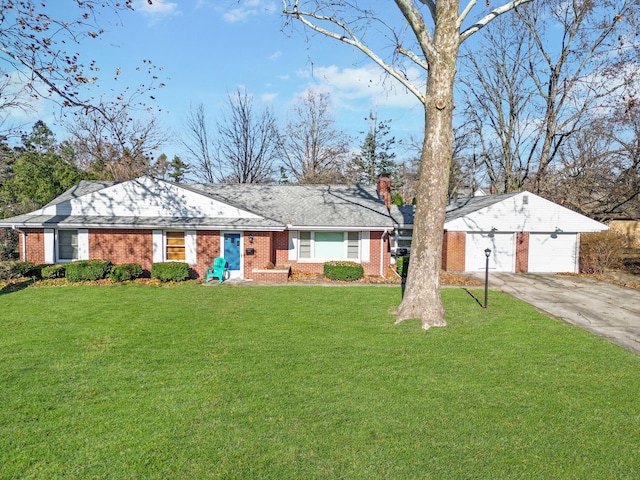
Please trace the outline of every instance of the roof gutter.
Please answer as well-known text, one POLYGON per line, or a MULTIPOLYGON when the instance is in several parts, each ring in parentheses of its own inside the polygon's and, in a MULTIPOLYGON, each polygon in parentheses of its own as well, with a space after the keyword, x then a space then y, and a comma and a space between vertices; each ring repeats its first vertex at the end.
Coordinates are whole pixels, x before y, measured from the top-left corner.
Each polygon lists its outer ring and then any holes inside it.
POLYGON ((177 224, 168 225, 146 224, 129 225, 123 224, 118 225, 110 224, 91 224, 75 223, 37 224, 21 224, 20 225, 8 224, 4 226, 0 223, 0 228, 11 228, 15 230, 19 228, 47 228, 70 229, 85 229, 89 228, 122 230, 123 229, 135 229, 139 230, 144 229, 181 230, 216 231, 220 230, 233 231, 245 231, 249 230, 260 231, 271 231, 278 232, 285 231, 286 227, 268 227, 256 225, 227 225, 205 226, 199 225, 177 224))
POLYGON ((320 226, 298 225, 287 224, 287 230, 306 231, 341 231, 383 231, 388 233, 390 227, 386 226, 320 226))

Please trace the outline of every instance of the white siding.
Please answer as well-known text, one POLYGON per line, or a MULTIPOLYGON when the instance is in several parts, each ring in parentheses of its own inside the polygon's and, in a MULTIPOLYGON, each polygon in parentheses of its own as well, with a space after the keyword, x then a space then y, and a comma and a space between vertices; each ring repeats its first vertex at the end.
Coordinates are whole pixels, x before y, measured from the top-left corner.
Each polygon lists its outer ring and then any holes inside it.
POLYGON ((78 198, 73 199, 42 209, 43 214, 62 215, 158 217, 167 218, 180 217, 195 218, 206 217, 233 218, 262 218, 257 215, 220 202, 203 195, 163 181, 143 177, 138 179, 127 181, 78 198))
POLYGON ((453 231, 489 231, 493 229, 504 232, 552 232, 558 229, 563 232, 594 232, 608 230, 607 226, 575 212, 528 192, 523 192, 465 216, 445 223, 445 229, 453 231))
POLYGON ((89 251, 89 233, 88 229, 79 229, 77 238, 78 244, 78 260, 88 260, 90 252, 89 251))
POLYGON ((197 263, 197 246, 196 231, 185 231, 185 259, 186 263, 192 265, 197 263))
POLYGON ((288 259, 294 261, 298 259, 298 231, 288 231, 289 238, 288 243, 288 259))
POLYGON ((162 262, 164 259, 164 245, 163 230, 153 230, 152 235, 153 239, 152 243, 153 247, 153 255, 152 255, 154 263, 158 262, 162 262))
POLYGON ((44 262, 47 264, 51 264, 55 263, 55 231, 52 229, 44 229, 44 262))
POLYGON ((361 231, 361 262, 370 262, 370 231, 361 231))

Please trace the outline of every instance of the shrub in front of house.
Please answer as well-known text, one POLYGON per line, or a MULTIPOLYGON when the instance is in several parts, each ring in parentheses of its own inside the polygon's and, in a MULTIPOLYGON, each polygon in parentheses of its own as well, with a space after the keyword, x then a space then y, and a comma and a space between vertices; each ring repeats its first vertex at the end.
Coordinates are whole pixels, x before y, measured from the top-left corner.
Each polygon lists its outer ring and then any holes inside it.
POLYGON ((355 262, 341 261, 333 261, 324 263, 323 268, 323 273, 325 277, 332 280, 353 281, 363 278, 364 274, 364 270, 361 264, 355 262))
POLYGON ((89 281, 93 281, 106 278, 109 273, 112 266, 111 262, 107 260, 84 260, 67 264, 65 272, 65 276, 70 282, 89 281))
POLYGON ((0 228, 0 261, 8 261, 13 260, 17 258, 17 254, 16 250, 18 246, 18 236, 16 231, 9 228, 0 228))
POLYGON ((628 238, 623 234, 609 230, 596 233, 584 233, 580 235, 580 243, 579 266, 581 273, 603 273, 607 270, 621 268, 623 264, 623 256, 625 248, 628 246, 628 238))
POLYGON ((41 265, 37 265, 31 262, 13 261, 9 262, 2 262, 0 265, 0 280, 9 280, 26 277, 31 277, 40 278, 42 266, 41 265))
POLYGON ((143 274, 143 270, 140 264, 132 263, 127 264, 121 264, 112 266, 109 276, 113 281, 118 282, 126 281, 138 278, 143 274))
POLYGON ((163 282, 172 281, 183 281, 189 278, 189 267, 187 263, 181 262, 159 262, 152 265, 151 273, 151 277, 158 279, 163 282))
POLYGON ((41 279, 51 279, 64 278, 65 276, 66 266, 59 264, 52 265, 47 265, 42 267, 41 274, 41 279))
POLYGON ((408 273, 409 263, 409 256, 407 255, 408 256, 403 256, 397 257, 396 262, 396 268, 397 272, 401 277, 406 278, 408 273))

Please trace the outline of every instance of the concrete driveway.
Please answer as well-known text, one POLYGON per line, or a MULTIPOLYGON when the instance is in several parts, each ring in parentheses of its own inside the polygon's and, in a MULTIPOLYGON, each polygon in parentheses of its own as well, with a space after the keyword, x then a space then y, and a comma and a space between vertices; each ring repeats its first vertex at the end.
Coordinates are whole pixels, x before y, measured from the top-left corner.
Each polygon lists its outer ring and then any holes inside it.
POLYGON ((490 273, 489 282, 490 288, 502 291, 527 302, 550 315, 585 329, 623 347, 640 354, 640 290, 627 288, 582 277, 572 276, 533 274, 514 274, 490 273))

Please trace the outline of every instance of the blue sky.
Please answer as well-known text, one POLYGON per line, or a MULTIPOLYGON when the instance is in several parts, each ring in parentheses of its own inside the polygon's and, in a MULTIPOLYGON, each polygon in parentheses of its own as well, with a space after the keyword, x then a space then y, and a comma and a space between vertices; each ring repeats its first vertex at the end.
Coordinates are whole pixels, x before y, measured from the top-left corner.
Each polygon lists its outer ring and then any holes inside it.
MULTIPOLYGON (((379 120, 391 120, 392 135, 399 139, 420 135, 423 127, 423 115, 421 105, 413 96, 389 79, 385 81, 380 69, 372 64, 364 55, 336 41, 319 36, 309 43, 300 25, 282 31, 284 22, 280 0, 154 0, 151 6, 144 0, 135 0, 135 12, 123 12, 118 17, 105 11, 99 22, 107 31, 100 39, 83 42, 78 48, 85 60, 95 58, 100 66, 99 90, 109 95, 116 69, 120 69, 119 84, 134 85, 143 79, 135 69, 146 58, 162 68, 159 80, 167 85, 154 93, 156 107, 162 109, 158 116, 161 125, 177 137, 184 128, 185 119, 191 105, 203 104, 211 121, 215 123, 229 94, 240 88, 252 94, 257 105, 269 105, 283 123, 294 99, 308 88, 315 87, 328 91, 331 96, 336 126, 354 136, 354 149, 360 144, 369 125, 365 119, 371 110, 377 111, 379 120)), ((44 103, 38 106, 37 117, 52 125, 54 106, 44 103)), ((181 153, 176 140, 170 140, 160 148, 169 155, 181 153)), ((65 8, 58 4, 52 8, 65 8)))

